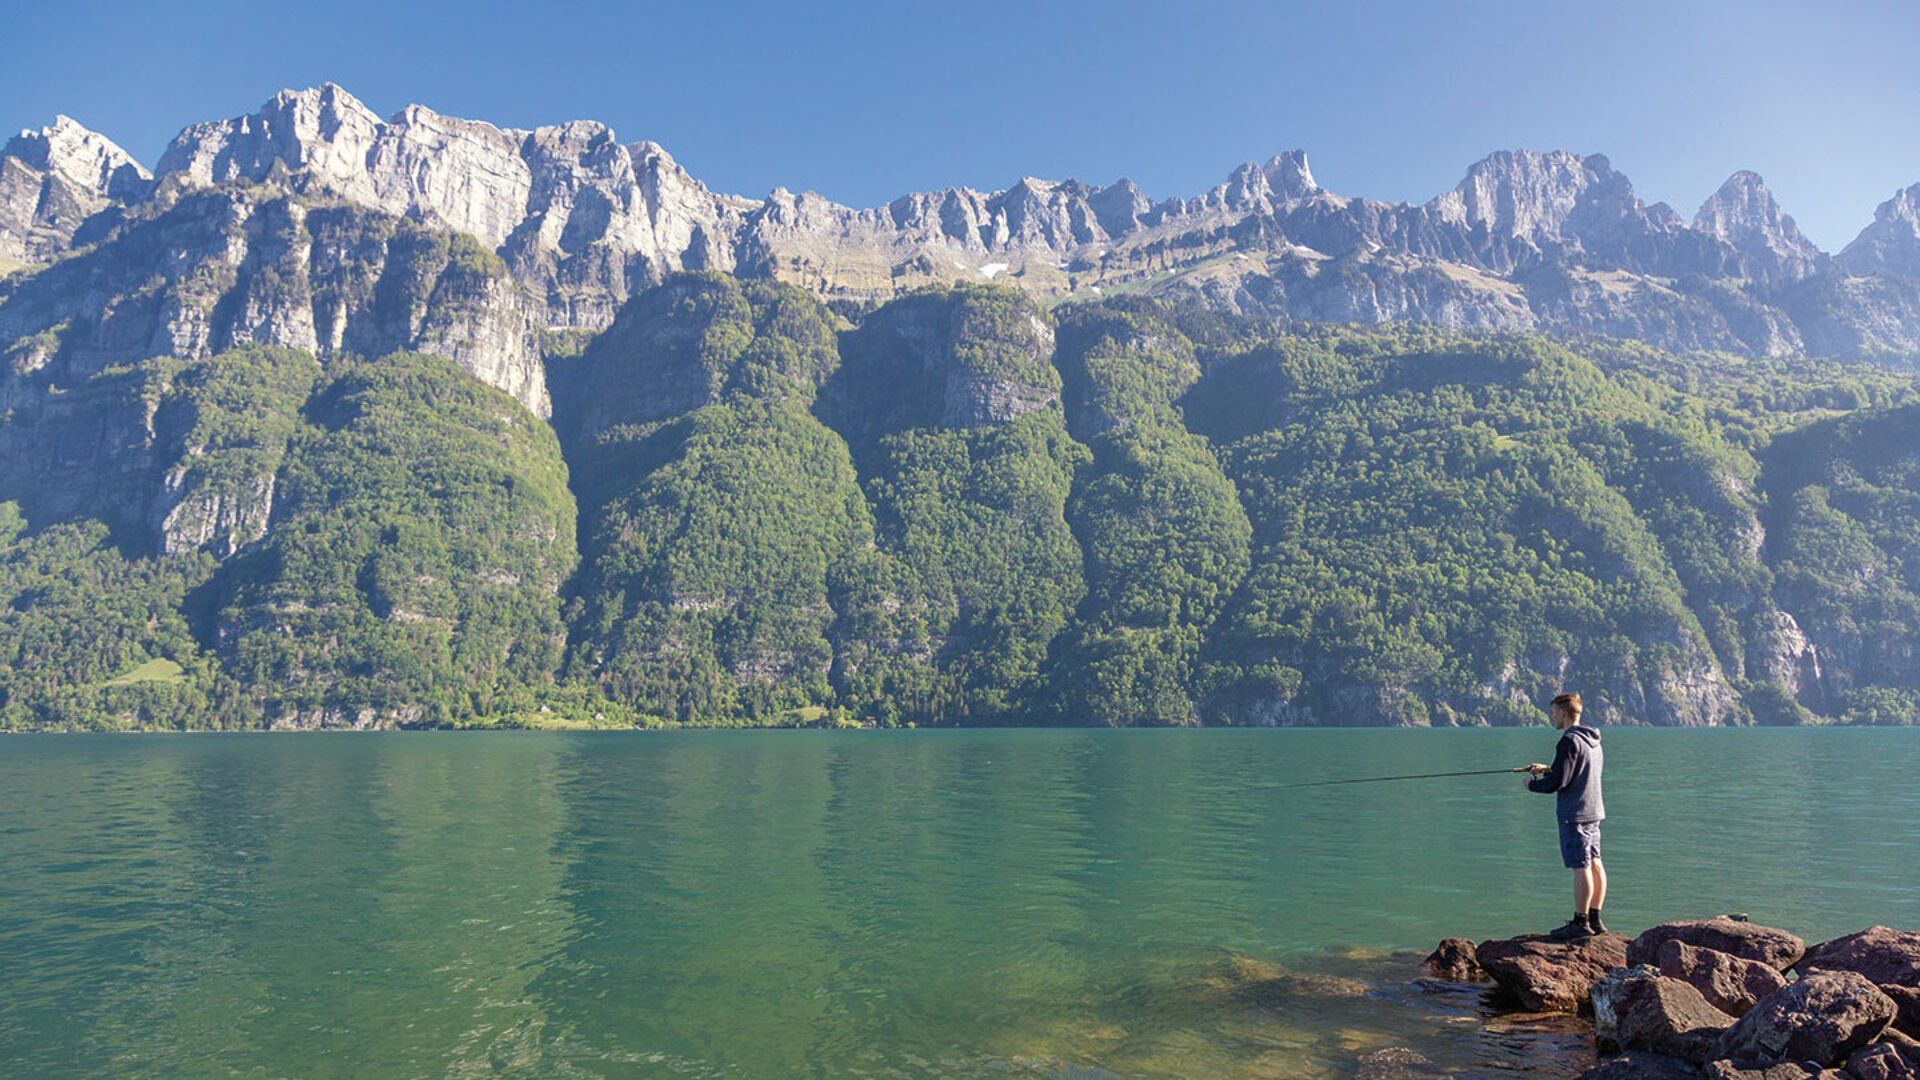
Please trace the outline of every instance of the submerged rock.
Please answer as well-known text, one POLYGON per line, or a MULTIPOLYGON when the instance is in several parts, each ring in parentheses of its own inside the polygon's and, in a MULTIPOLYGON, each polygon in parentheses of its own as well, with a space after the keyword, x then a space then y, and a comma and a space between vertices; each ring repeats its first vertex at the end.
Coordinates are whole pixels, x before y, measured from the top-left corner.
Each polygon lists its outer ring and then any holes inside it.
POLYGON ((1892 1000, 1864 977, 1854 972, 1817 973, 1790 984, 1761 1001, 1724 1033, 1719 1055, 1743 1067, 1764 1066, 1793 1061, 1813 1061, 1825 1066, 1837 1065, 1853 1051, 1868 1044, 1886 1028, 1897 1010, 1892 1000))
POLYGON ((1487 979, 1487 974, 1477 963, 1474 943, 1464 938, 1447 938, 1422 962, 1423 968, 1438 978, 1454 981, 1473 981, 1487 979))
POLYGON ((1705 920, 1683 920, 1666 923, 1649 929, 1633 940, 1627 951, 1628 963, 1659 965, 1660 948, 1668 941, 1677 940, 1699 949, 1709 949, 1742 959, 1761 962, 1781 971, 1789 969, 1806 951, 1804 940, 1784 930, 1723 916, 1705 920))
POLYGON ((1698 1067, 1687 1061, 1654 1053, 1630 1052, 1611 1059, 1581 1074, 1577 1080, 1698 1080, 1701 1074, 1698 1067))
POLYGON ((1427 1078, 1438 1078, 1447 1075, 1426 1056, 1408 1048, 1395 1046, 1386 1048, 1363 1055, 1357 1060, 1359 1080, 1423 1080, 1427 1078))
POLYGON ((1572 941, 1553 940, 1543 935, 1526 935, 1510 939, 1496 939, 1480 943, 1476 949, 1476 961, 1498 985, 1501 992, 1520 1003, 1523 1008, 1536 1011, 1583 1012, 1589 1008, 1589 990, 1608 970, 1626 965, 1627 938, 1617 934, 1604 934, 1572 941))

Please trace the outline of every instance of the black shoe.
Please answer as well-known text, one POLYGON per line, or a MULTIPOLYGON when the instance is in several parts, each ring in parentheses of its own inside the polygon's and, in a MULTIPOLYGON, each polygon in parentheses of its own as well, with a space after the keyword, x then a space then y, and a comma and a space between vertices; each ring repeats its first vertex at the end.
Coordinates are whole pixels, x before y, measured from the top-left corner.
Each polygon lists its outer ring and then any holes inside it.
POLYGON ((1550 939, 1563 941, 1578 940, 1593 936, 1594 932, 1590 927, 1585 917, 1578 917, 1569 920, 1566 924, 1548 932, 1545 936, 1550 939))
POLYGON ((1595 935, 1604 934, 1608 932, 1602 921, 1599 911, 1589 911, 1587 923, 1591 933, 1595 935))

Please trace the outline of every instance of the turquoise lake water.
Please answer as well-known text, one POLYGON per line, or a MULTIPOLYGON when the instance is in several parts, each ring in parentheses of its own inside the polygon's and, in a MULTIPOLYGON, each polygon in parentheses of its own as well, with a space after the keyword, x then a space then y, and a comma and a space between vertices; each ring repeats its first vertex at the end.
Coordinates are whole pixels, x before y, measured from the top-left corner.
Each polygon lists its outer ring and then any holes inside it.
MULTIPOLYGON (((1464 1075, 1520 1075, 1569 1042, 1564 1028, 1489 1023, 1469 992, 1412 983, 1414 956, 1447 935, 1482 938, 1550 927, 1570 908, 1569 875, 1558 863, 1551 802, 1504 776, 1302 789, 1285 786, 1327 778, 1509 766, 1551 758, 1552 731, 970 731, 0 737, 0 1076, 64 1076, 1273 1076, 1357 1075, 1363 1054, 1407 1046, 1464 1075), (1274 982, 1282 968, 1364 981, 1274 982)), ((1608 730, 1606 857, 1614 883, 1608 922, 1630 933, 1656 920, 1738 911, 1817 939, 1877 923, 1920 928, 1920 730, 1631 730, 1608 730)))

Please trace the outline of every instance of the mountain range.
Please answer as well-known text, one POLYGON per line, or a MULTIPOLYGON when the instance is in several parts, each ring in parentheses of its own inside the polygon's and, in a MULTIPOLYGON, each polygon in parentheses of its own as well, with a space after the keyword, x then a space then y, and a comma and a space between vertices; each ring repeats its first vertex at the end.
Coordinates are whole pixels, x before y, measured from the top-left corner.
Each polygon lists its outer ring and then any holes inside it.
MULTIPOLYGON (((760 200, 711 192, 654 142, 621 143, 606 126, 584 120, 526 131, 450 117, 413 104, 384 120, 339 86, 281 92, 251 115, 191 125, 177 135, 151 172, 107 139, 65 118, 15 137, 0 154, 0 268, 55 263, 155 234, 239 272, 201 306, 243 308, 249 266, 280 259, 283 274, 324 272, 302 262, 325 257, 291 209, 242 227, 277 194, 306 209, 335 204, 377 211, 423 228, 463 234, 504 261, 521 294, 488 307, 489 347, 468 350, 486 378, 536 407, 541 394, 526 363, 546 331, 605 329, 627 297, 679 270, 713 270, 792 283, 826 300, 875 303, 927 285, 988 281, 1010 284, 1048 304, 1131 292, 1195 301, 1216 310, 1299 322, 1422 322, 1446 328, 1634 338, 1668 350, 1879 358, 1908 364, 1920 357, 1920 183, 1892 195, 1851 245, 1831 256, 1808 242, 1755 173, 1735 172, 1689 221, 1664 204, 1645 205, 1603 155, 1503 150, 1473 165, 1456 188, 1418 206, 1338 195, 1317 185, 1301 150, 1242 166, 1205 195, 1152 201, 1127 179, 1105 186, 1026 179, 994 194, 958 188, 904 195, 883 207, 859 210, 779 188, 760 200)), ((117 334, 168 339, 184 354, 267 337, 295 347, 349 348, 357 320, 289 314, 267 327, 234 323, 162 312, 117 334)), ((74 316, 72 305, 48 307, 37 322, 10 286, 6 336, 13 340, 74 316)), ((81 345, 103 355, 126 355, 125 340, 81 345)))
POLYGON ((761 201, 712 193, 653 143, 623 144, 592 122, 517 132, 412 106, 384 121, 336 86, 280 94, 253 115, 185 128, 151 170, 70 119, 18 136, 0 154, 0 728, 691 723, 1537 723, 1539 700, 1575 687, 1608 723, 1920 722, 1920 381, 1920 185, 1890 199, 1853 244, 1831 257, 1807 242, 1754 174, 1737 173, 1686 223, 1596 156, 1506 151, 1474 165, 1458 188, 1419 206, 1336 196, 1318 186, 1298 151, 1241 168, 1206 195, 1153 202, 1132 186, 1025 180, 1000 193, 947 189, 860 211, 780 190, 761 201))

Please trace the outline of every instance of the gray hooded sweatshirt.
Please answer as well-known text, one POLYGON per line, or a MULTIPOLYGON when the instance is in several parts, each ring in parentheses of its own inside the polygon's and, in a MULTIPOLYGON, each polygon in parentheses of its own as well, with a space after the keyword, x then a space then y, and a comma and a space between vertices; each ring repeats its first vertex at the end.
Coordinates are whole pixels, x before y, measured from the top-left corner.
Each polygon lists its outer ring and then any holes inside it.
POLYGON ((1606 818, 1602 790, 1603 751, 1599 731, 1577 724, 1566 729, 1557 745, 1555 757, 1548 772, 1528 782, 1529 790, 1542 793, 1557 793, 1557 819, 1562 822, 1583 823, 1597 822, 1606 818))

